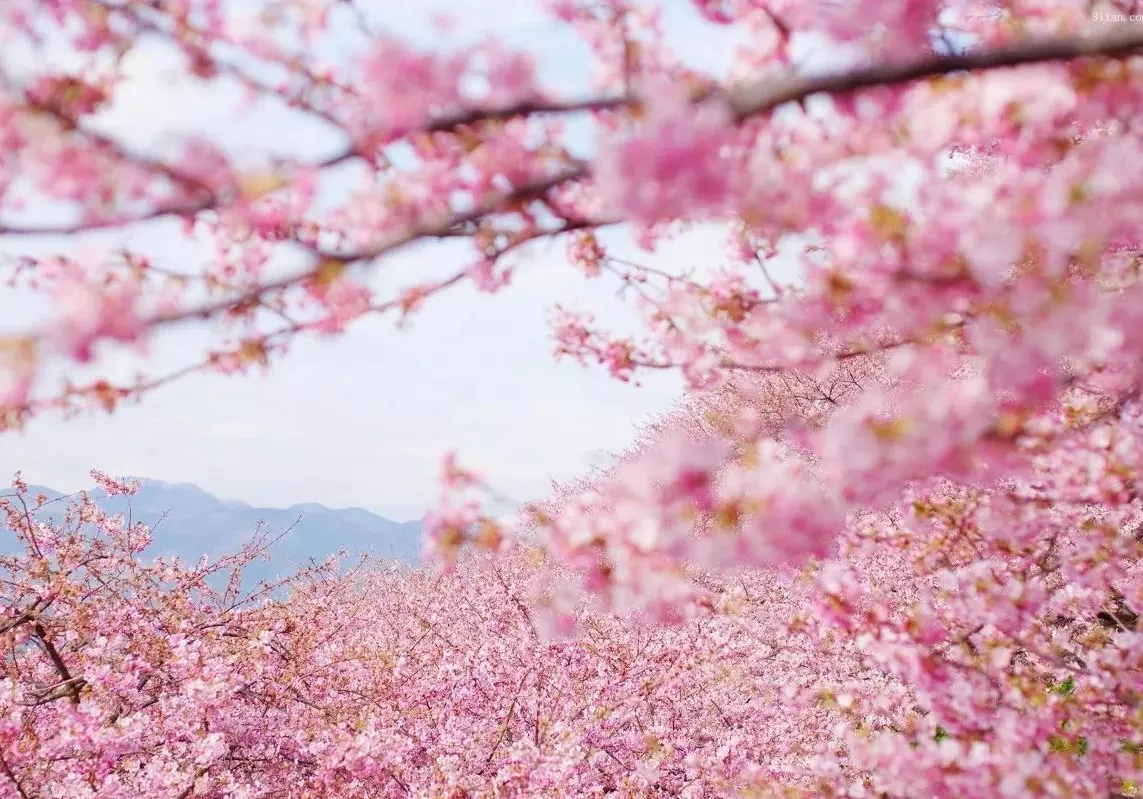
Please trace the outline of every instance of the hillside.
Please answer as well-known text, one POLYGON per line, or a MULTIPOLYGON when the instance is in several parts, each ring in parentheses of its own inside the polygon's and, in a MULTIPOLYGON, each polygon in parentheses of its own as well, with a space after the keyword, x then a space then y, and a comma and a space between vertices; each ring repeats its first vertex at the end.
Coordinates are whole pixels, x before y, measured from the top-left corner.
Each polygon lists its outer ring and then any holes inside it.
MULTIPOLYGON (((243 502, 221 500, 193 484, 173 484, 139 477, 140 491, 132 497, 108 496, 99 488, 88 492, 104 511, 127 514, 132 521, 141 521, 153 527, 154 542, 146 554, 150 556, 177 556, 193 562, 203 555, 216 556, 236 550, 263 522, 271 534, 290 531, 275 547, 270 561, 252 564, 248 578, 260 579, 288 573, 299 565, 324 558, 343 549, 350 553, 366 553, 415 565, 419 558, 419 521, 396 522, 359 507, 335 509, 314 503, 297 504, 286 508, 258 508, 243 502)), ((10 532, 0 526, 0 551, 11 552, 17 545, 10 532)), ((31 486, 30 491, 58 499, 63 493, 44 486, 31 486)), ((41 517, 58 521, 64 510, 62 501, 58 510, 44 511, 41 517)))

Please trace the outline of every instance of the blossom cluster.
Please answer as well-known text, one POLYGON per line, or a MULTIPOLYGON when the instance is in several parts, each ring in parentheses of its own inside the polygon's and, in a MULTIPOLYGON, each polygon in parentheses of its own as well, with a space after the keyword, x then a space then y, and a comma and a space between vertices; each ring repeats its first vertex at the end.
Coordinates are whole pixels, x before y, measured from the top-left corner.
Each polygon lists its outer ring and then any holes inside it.
POLYGON ((662 6, 625 0, 547 2, 553 22, 575 31, 592 52, 592 93, 571 100, 544 86, 534 52, 491 40, 431 51, 382 32, 361 3, 294 0, 256 2, 257 25, 220 1, 11 0, 0 11, 5 51, 61 47, 78 57, 67 66, 45 58, 0 79, 0 237, 71 236, 173 221, 210 256, 201 270, 157 261, 129 244, 110 253, 33 253, 5 261, 7 284, 44 295, 54 312, 45 325, 0 341, 0 430, 15 429, 42 411, 110 410, 193 371, 239 372, 275 364, 299 335, 336 336, 367 314, 409 317, 437 294, 469 281, 484 292, 508 291, 535 244, 558 238, 585 277, 616 281, 638 301, 643 330, 618 336, 579 309, 558 310, 554 351, 629 382, 652 370, 678 370, 688 383, 686 400, 606 473, 564 488, 512 530, 481 510, 478 477, 447 460, 443 506, 427 520, 427 549, 454 572, 376 577, 367 592, 324 572, 298 584, 290 600, 247 609, 229 587, 205 588, 207 566, 139 565, 148 533, 80 502, 70 530, 35 521, 26 497, 6 500, 7 523, 23 535, 28 552, 7 562, 5 721, 0 729, 0 790, 19 796, 332 795, 746 795, 787 790, 813 796, 1130 796, 1139 793, 1140 750, 1140 426, 1143 380, 1142 30, 1091 21, 1125 4, 1058 0, 693 0, 694 18, 738 32, 729 73, 697 68, 671 41, 662 6), (311 156, 231 152, 205 130, 142 149, 102 123, 120 98, 126 57, 146 40, 176 55, 185 78, 287 108, 341 143, 311 156), (100 378, 44 389, 49 366, 89 365, 104 349, 127 345, 141 353, 160 330, 193 319, 221 334, 196 364, 123 382, 100 378), (702 278, 617 258, 605 230, 625 223, 641 248, 670 255, 673 236, 697 221, 727 227, 728 264, 702 278), (452 272, 385 293, 364 275, 393 250, 438 237, 469 248, 452 272), (815 41, 844 65, 823 71, 802 58, 815 41), (332 200, 322 186, 347 173, 357 184, 332 200), (495 601, 477 591, 503 578, 506 594, 495 601), (471 543, 499 553, 490 564, 465 549, 471 543), (466 617, 487 635, 449 632, 466 617), (55 223, 21 223, 46 205, 55 223), (537 645, 531 630, 576 641, 537 645))

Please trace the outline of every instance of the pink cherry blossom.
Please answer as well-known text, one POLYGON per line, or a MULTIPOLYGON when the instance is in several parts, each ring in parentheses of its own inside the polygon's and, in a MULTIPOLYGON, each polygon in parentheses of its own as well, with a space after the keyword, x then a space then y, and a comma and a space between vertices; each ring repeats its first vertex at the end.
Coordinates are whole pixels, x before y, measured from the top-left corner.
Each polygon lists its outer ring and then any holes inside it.
POLYGON ((76 279, 68 279, 58 289, 56 300, 59 317, 54 333, 58 346, 77 361, 86 362, 92 358, 94 345, 104 339, 130 343, 138 340, 146 329, 137 309, 138 291, 133 285, 103 289, 76 279))
MULTIPOLYGON (((553 311, 553 354, 636 385, 648 374, 677 371, 687 391, 608 467, 558 487, 510 523, 483 505, 496 488, 451 455, 443 462, 440 503, 424 520, 424 568, 324 564, 252 593, 234 573, 271 545, 266 531, 232 556, 190 565, 151 555, 152 531, 79 495, 66 510, 31 495, 20 477, 0 508, 17 546, 1 548, 0 798, 187 799, 198 797, 856 797, 1136 796, 1143 784, 1141 506, 1143 349, 1140 32, 1126 3, 960 0, 696 0, 692 3, 536 1, 547 27, 430 46, 397 36, 367 3, 191 0, 151 3, 9 0, 0 15, 5 52, 40 54, 0 80, 0 231, 4 287, 46 298, 52 319, 0 341, 0 432, 53 412, 111 411, 190 373, 286 368, 294 341, 345 332, 364 317, 391 315, 401 324, 460 283, 518 298, 511 277, 552 251, 631 302, 639 324, 622 330, 570 300, 553 311), (177 82, 241 100, 223 133, 207 124, 126 127, 114 114, 131 96, 131 63, 153 46, 168 49, 177 82), (371 278, 398 249, 444 239, 457 254, 446 272, 391 285, 371 278), (189 366, 143 360, 151 337, 188 321, 212 332, 189 366), (132 344, 139 377, 115 380, 97 356, 111 343, 132 344), (727 235, 697 257, 677 236, 698 226, 727 235), (136 230, 159 229, 172 257, 143 252, 136 230), (568 53, 558 33, 581 39, 585 64, 554 63, 568 53), (96 259, 71 246, 94 236, 116 242, 96 259), (290 115, 267 140, 262 110, 290 115)), ((131 484, 94 471, 102 492, 130 494, 131 484)))

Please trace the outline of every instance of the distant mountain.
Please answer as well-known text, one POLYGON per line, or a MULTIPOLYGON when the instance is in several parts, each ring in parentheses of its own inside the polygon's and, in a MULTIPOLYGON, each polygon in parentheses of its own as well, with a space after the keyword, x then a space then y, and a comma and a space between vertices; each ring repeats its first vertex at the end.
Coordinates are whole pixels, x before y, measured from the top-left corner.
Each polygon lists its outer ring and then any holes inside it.
MULTIPOLYGON (((274 547, 270 561, 250 564, 247 581, 284 575, 313 560, 320 561, 344 548, 350 555, 362 552, 415 565, 419 562, 420 522, 394 522, 360 507, 333 509, 312 502, 286 508, 257 508, 243 502, 221 500, 193 484, 174 484, 138 477, 141 490, 134 496, 108 496, 100 489, 89 489, 89 495, 106 512, 127 514, 132 521, 145 523, 153 528, 153 543, 144 556, 177 556, 192 563, 204 554, 213 557, 235 551, 255 532, 262 521, 271 535, 289 531, 274 547)), ((12 552, 17 545, 11 532, 0 526, 0 552, 12 552)), ((29 486, 32 495, 44 494, 54 499, 65 495, 47 487, 29 486)), ((45 509, 40 514, 58 521, 66 506, 62 501, 57 508, 45 509)))

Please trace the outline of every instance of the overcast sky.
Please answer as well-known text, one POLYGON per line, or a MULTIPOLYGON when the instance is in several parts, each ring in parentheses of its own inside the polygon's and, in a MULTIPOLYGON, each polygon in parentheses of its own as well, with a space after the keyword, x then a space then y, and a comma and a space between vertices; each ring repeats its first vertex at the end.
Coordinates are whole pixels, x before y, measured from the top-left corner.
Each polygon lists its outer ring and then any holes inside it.
MULTIPOLYGON (((193 376, 114 413, 67 420, 49 416, 33 421, 22 434, 5 434, 0 447, 0 472, 23 469, 26 479, 67 491, 85 487, 89 468, 197 484, 220 496, 273 507, 314 500, 332 506, 360 505, 399 520, 419 517, 434 499, 439 456, 454 447, 466 463, 482 470, 502 492, 520 501, 545 494, 551 480, 574 476, 607 451, 619 451, 632 439, 634 425, 668 406, 679 390, 677 378, 660 376, 639 388, 619 384, 601 371, 553 360, 549 321, 553 304, 599 311, 601 319, 626 327, 632 312, 614 296, 615 283, 586 282, 567 265, 561 244, 530 258, 510 289, 491 297, 463 287, 430 303, 409 329, 395 330, 391 319, 367 319, 336 340, 304 341, 266 377, 193 376)), ((322 147, 322 131, 266 110, 236 122, 229 116, 232 103, 173 80, 161 51, 136 55, 132 82, 103 124, 139 147, 160 145, 165 134, 209 128, 237 150, 264 148, 305 153, 322 147)), ((562 31, 526 0, 425 0, 386 6, 385 27, 428 42, 434 37, 428 20, 436 10, 453 13, 464 36, 493 32, 537 50, 547 81, 563 88, 585 87, 586 50, 570 32, 562 31)), ((717 28, 701 23, 684 0, 669 3, 668 25, 673 37, 697 61, 721 66, 728 59, 727 41, 717 28)), ((160 224, 124 235, 90 237, 72 246, 97 246, 126 242, 179 269, 205 255, 160 224)), ((385 265, 386 282, 456 267, 464 247, 435 245, 401 253, 385 265)), ((674 267, 721 260, 724 240, 719 230, 703 230, 653 261, 674 267)), ((45 307, 4 291, 0 298, 0 329, 16 329, 44 320, 45 307)), ((152 363, 174 363, 192 357, 195 338, 188 332, 168 336, 155 347, 152 363)), ((130 353, 103 354, 99 365, 119 375, 136 362, 130 353)), ((59 250, 59 242, 4 243, 7 250, 59 250)), ((612 238, 632 257, 639 252, 621 235, 612 238)))

